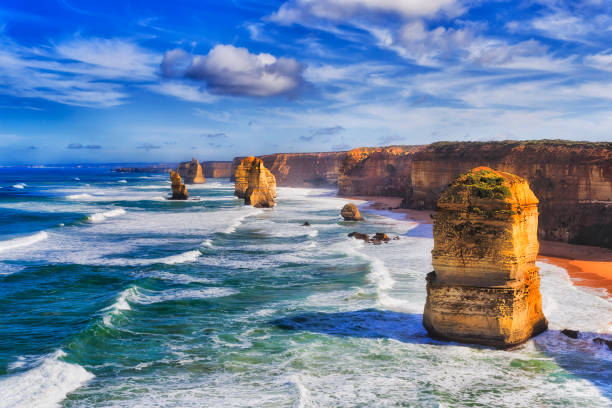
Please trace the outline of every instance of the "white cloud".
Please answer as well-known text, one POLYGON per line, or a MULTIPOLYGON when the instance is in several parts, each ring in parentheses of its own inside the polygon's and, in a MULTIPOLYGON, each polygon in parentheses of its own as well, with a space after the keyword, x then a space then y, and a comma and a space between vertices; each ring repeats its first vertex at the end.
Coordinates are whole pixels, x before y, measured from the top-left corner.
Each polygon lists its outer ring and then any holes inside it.
POLYGON ((0 37, 0 78, 1 92, 19 97, 40 98, 64 104, 91 107, 109 107, 123 104, 128 97, 123 84, 113 81, 123 79, 134 81, 144 81, 152 79, 159 58, 129 42, 117 39, 111 40, 96 39, 71 41, 48 48, 31 49, 15 43, 4 37, 0 37))
POLYGON ((210 94, 200 89, 200 87, 178 82, 171 82, 167 81, 160 84, 150 85, 146 86, 147 89, 157 93, 171 96, 188 101, 192 102, 207 103, 211 103, 219 99, 215 96, 210 94))
POLYGON ((296 90, 303 81, 302 74, 304 66, 292 58, 278 58, 268 53, 252 54, 246 48, 236 47, 232 45, 217 45, 206 55, 196 55, 191 58, 189 66, 182 70, 172 63, 176 61, 184 61, 186 53, 175 50, 167 52, 162 63, 163 72, 174 72, 191 79, 204 81, 211 92, 218 94, 258 96, 268 96, 286 94, 296 90))
POLYGON ((270 16, 271 20, 281 24, 303 23, 313 18, 320 18, 332 20, 345 20, 360 15, 366 15, 370 13, 395 14, 403 18, 432 17, 441 13, 454 16, 460 14, 463 10, 461 2, 457 0, 290 0, 285 3, 274 13, 270 16))
POLYGON ((585 65, 587 65, 603 71, 612 71, 612 50, 608 50, 597 54, 585 56, 584 61, 585 65))

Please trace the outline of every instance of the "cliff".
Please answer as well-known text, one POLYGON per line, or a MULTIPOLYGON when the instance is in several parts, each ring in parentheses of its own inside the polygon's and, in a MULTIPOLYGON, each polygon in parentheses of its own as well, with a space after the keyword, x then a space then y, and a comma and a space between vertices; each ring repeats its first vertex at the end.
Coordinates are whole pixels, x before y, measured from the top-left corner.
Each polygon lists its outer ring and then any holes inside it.
POLYGON ((444 188, 459 175, 475 167, 483 165, 518 175, 526 179, 541 202, 540 209, 539 235, 541 239, 555 240, 579 244, 596 245, 612 248, 612 143, 596 143, 541 140, 537 141, 474 142, 442 142, 424 146, 396 146, 385 148, 362 148, 348 152, 340 169, 338 195, 383 195, 404 197, 403 206, 408 208, 433 209, 444 188))
POLYGON ((232 177, 232 161, 204 161, 200 163, 202 164, 204 177, 209 178, 228 178, 232 177))
POLYGON ((353 196, 366 195, 381 196, 406 196, 409 192, 411 174, 414 154, 423 148, 422 146, 389 146, 391 147, 363 148, 354 149, 346 153, 342 159, 338 177, 338 194, 342 196, 353 196))
MULTIPOLYGON (((275 177, 278 186, 297 187, 333 187, 337 185, 340 165, 341 160, 346 152, 325 152, 321 153, 282 153, 258 156, 263 162, 265 167, 270 170, 275 177)), ((232 163, 233 173, 240 162, 245 157, 236 157, 232 163)))
POLYGON ((243 159, 237 167, 235 174, 235 195, 240 198, 244 198, 246 205, 252 205, 255 207, 273 207, 275 204, 274 198, 276 197, 276 181, 274 176, 264 165, 261 159, 253 157, 248 157, 243 159))
POLYGON ((177 171, 187 184, 201 184, 205 183, 205 180, 200 163, 194 158, 189 162, 181 162, 178 167, 177 171))
POLYGON ((519 344, 547 328, 547 322, 542 312, 538 269, 535 264, 539 246, 537 236, 538 212, 538 200, 525 180, 512 174, 479 167, 459 177, 441 194, 434 219, 434 248, 431 255, 434 271, 427 276, 427 298, 422 322, 432 337, 504 348, 519 344))

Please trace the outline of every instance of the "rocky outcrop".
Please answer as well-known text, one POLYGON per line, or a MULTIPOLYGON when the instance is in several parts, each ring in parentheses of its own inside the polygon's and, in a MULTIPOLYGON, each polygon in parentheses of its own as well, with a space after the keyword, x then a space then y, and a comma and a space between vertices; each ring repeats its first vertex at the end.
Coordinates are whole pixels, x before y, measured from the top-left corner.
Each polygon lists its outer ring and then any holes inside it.
POLYGON ((347 203, 349 204, 344 205, 342 209, 341 210, 341 215, 345 221, 362 221, 363 217, 361 216, 357 206, 356 205, 352 203, 347 203))
POLYGON ((362 148, 354 149, 346 153, 342 159, 338 177, 338 195, 343 196, 357 196, 361 195, 382 196, 392 196, 405 197, 409 192, 411 172, 414 153, 420 150, 424 146, 392 146, 376 148, 362 148))
POLYGON ((547 322, 542 312, 538 269, 535 264, 539 246, 537 236, 538 212, 538 200, 530 189, 526 180, 512 174, 479 167, 457 178, 442 194, 437 204, 437 212, 434 218, 434 248, 432 252, 434 271, 427 275, 427 298, 423 318, 423 325, 433 337, 461 342, 481 344, 501 348, 507 348, 521 343, 547 329, 547 322))
POLYGON ((385 148, 362 148, 348 152, 340 169, 338 192, 341 196, 361 195, 370 196, 382 195, 404 197, 403 206, 407 208, 424 209, 434 209, 442 191, 459 175, 477 166, 484 165, 521 176, 526 179, 541 202, 540 207, 539 238, 588 245, 596 245, 612 248, 612 143, 599 143, 541 140, 534 141, 476 142, 440 142, 425 146, 396 146, 385 148))
POLYGON ((232 161, 202 161, 201 164, 203 169, 203 173, 205 178, 228 178, 232 177, 232 161))
POLYGON ((171 171, 170 174, 172 193, 171 200, 184 200, 188 199, 188 192, 186 186, 182 183, 181 176, 176 171, 171 171))
MULTIPOLYGON (((335 187, 337 184, 340 165, 341 160, 346 152, 324 152, 320 153, 282 153, 259 156, 264 162, 264 166, 272 172, 276 179, 278 186, 295 187, 335 187)), ((233 162, 233 173, 244 157, 236 157, 233 162)))
POLYGON ((245 204, 257 207, 273 207, 275 204, 274 198, 276 197, 276 183, 274 175, 265 167, 261 159, 253 157, 248 157, 243 159, 236 169, 235 176, 235 195, 240 198, 244 198, 245 204))
POLYGON ((205 179, 203 174, 202 167, 198 161, 194 158, 189 162, 181 162, 176 170, 183 179, 186 184, 201 184, 205 183, 205 179))

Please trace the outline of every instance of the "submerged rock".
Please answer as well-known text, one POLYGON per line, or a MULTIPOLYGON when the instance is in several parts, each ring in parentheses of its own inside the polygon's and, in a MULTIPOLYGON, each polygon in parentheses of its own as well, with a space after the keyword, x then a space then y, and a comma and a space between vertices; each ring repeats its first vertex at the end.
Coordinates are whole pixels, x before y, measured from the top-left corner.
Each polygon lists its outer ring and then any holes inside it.
POLYGON ((579 331, 575 330, 565 329, 561 331, 561 333, 568 337, 573 339, 577 339, 579 334, 579 331))
POLYGON ((346 221, 359 221, 363 220, 356 205, 352 203, 349 203, 344 206, 341 211, 341 215, 344 219, 346 221))
POLYGON ((602 346, 607 346, 608 350, 612 350, 612 340, 609 340, 601 338, 597 337, 599 338, 594 338, 593 341, 596 344, 602 346))
POLYGON ((186 186, 182 183, 180 175, 174 171, 170 171, 170 178, 172 183, 171 188, 172 186, 172 195, 171 200, 184 200, 188 199, 188 192, 186 186))
POLYGON ((307 221, 303 223, 302 226, 311 226, 311 224, 307 221))
POLYGON ((432 252, 434 271, 427 275, 427 298, 423 318, 423 325, 433 337, 468 343, 475 343, 501 348, 507 348, 521 343, 547 329, 547 321, 542 312, 539 273, 535 263, 539 247, 537 237, 538 201, 525 180, 517 176, 483 167, 479 167, 457 178, 442 194, 438 202, 438 210, 434 218, 434 248, 432 252))
POLYGON ((205 179, 203 173, 202 167, 198 161, 194 158, 189 162, 183 162, 178 165, 177 171, 182 178, 186 184, 201 184, 205 183, 205 179))
POLYGON ((366 242, 370 242, 370 239, 368 234, 360 233, 355 231, 348 234, 348 237, 352 237, 353 238, 362 240, 366 242))
POLYGON ((245 199, 245 204, 257 207, 273 207, 275 204, 274 198, 276 197, 276 183, 274 175, 265 167, 261 159, 253 157, 248 157, 243 159, 236 169, 235 176, 235 196, 245 199))

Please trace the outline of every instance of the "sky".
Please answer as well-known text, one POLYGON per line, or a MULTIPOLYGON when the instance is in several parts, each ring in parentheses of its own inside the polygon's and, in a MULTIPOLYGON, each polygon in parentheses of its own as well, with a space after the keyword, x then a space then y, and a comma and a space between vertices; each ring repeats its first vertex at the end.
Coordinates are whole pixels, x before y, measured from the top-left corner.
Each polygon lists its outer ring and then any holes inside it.
POLYGON ((3 0, 0 4, 0 164, 100 162, 175 162, 195 157, 201 160, 228 160, 235 156, 284 152, 339 151, 364 146, 428 143, 441 140, 480 141, 515 139, 562 139, 612 142, 612 1, 608 0, 218 0, 102 0, 3 0))

